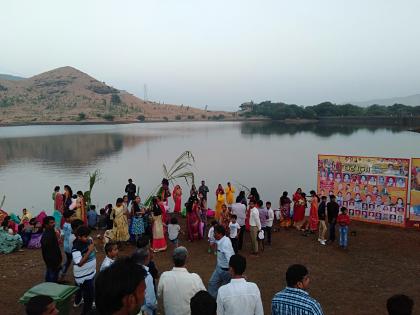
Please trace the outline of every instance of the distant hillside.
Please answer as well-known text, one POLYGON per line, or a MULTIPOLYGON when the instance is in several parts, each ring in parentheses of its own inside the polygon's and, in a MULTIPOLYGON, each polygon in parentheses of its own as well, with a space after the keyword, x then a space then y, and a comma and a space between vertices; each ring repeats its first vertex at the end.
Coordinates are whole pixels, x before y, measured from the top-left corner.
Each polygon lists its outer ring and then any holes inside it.
POLYGON ((352 104, 365 107, 365 106, 369 106, 375 104, 380 105, 384 105, 389 106, 395 104, 402 104, 412 106, 420 106, 420 94, 414 94, 416 95, 412 95, 403 97, 398 97, 379 99, 375 99, 367 101, 357 102, 352 102, 352 104))
POLYGON ((85 73, 71 67, 62 67, 20 81, 0 80, 0 124, 21 123, 48 123, 89 122, 93 123, 110 121, 123 122, 150 120, 205 120, 225 118, 230 118, 233 114, 222 112, 209 112, 187 106, 180 106, 154 103, 142 100, 127 92, 119 90, 95 79, 85 73))
POLYGON ((4 80, 15 81, 24 80, 25 78, 17 76, 6 74, 0 74, 0 80, 4 80))

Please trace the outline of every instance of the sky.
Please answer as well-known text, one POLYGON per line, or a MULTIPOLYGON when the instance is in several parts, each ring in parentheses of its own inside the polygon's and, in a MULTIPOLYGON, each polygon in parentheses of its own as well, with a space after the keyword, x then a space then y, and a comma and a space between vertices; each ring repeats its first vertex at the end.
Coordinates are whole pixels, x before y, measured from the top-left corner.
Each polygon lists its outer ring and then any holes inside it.
POLYGON ((148 99, 173 104, 186 104, 201 108, 207 105, 209 109, 237 109, 241 103, 252 100, 256 102, 268 100, 305 105, 312 105, 328 100, 338 103, 408 95, 420 93, 420 18, 420 0, 354 0, 350 1, 330 0, 214 0, 210 1, 192 0, 123 0, 76 0, 68 1, 46 0, 0 0, 0 27, 2 35, 0 42, 0 72, 28 77, 62 66, 72 66, 114 87, 128 91, 142 98, 146 83, 148 99))

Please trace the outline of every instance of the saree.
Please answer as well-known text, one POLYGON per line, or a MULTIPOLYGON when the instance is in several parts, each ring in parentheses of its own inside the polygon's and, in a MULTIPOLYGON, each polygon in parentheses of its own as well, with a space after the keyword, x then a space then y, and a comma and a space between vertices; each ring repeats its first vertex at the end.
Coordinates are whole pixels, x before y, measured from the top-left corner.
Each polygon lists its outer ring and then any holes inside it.
POLYGON ((194 205, 192 209, 190 212, 187 212, 187 222, 188 240, 192 241, 197 240, 200 238, 199 233, 199 229, 200 221, 198 213, 198 208, 194 205))
POLYGON ((157 215, 159 216, 152 215, 153 221, 152 232, 153 236, 151 249, 155 252, 163 251, 167 249, 167 245, 164 233, 164 230, 162 220, 162 215, 157 215))
POLYGON ((230 214, 228 210, 227 209, 224 211, 222 211, 219 222, 219 224, 225 228, 225 231, 228 231, 230 220, 230 214))
POLYGON ((305 201, 303 197, 299 193, 295 193, 293 196, 294 206, 293 211, 294 209, 293 218, 294 222, 297 223, 304 220, 305 214, 305 201))
POLYGON ((217 199, 215 207, 215 219, 218 221, 220 218, 222 210, 222 206, 225 202, 224 194, 223 193, 219 193, 217 196, 217 199))
POLYGON ((234 203, 234 198, 235 188, 232 186, 227 186, 225 188, 226 198, 226 202, 229 206, 230 205, 234 203))
POLYGON ((23 242, 21 236, 18 234, 12 235, 3 229, 0 229, 0 253, 7 254, 11 253, 11 252, 19 250, 22 246, 23 242))
POLYGON ((309 225, 310 230, 312 231, 316 231, 318 228, 319 219, 318 218, 318 199, 316 196, 312 198, 310 210, 309 225))
POLYGON ((290 203, 283 203, 285 204, 281 205, 280 212, 280 217, 281 215, 280 222, 280 227, 287 228, 291 226, 290 207, 290 203))
POLYGON ((115 207, 113 208, 111 213, 111 217, 114 216, 113 223, 113 229, 112 229, 114 237, 113 241, 128 241, 130 237, 129 235, 128 228, 128 223, 127 218, 124 212, 124 208, 122 206, 120 207, 115 207))
POLYGON ((180 213, 181 211, 181 204, 182 190, 178 184, 174 189, 172 195, 174 203, 174 212, 176 213, 180 213))
POLYGON ((76 214, 77 218, 83 221, 85 225, 87 225, 87 221, 86 206, 85 199, 82 197, 77 197, 76 205, 77 203, 76 214))

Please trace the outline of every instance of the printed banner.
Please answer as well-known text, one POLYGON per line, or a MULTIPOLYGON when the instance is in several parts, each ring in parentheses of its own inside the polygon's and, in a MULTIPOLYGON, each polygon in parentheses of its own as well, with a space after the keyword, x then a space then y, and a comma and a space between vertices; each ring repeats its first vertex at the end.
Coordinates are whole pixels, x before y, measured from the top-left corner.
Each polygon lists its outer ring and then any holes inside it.
POLYGON ((410 203, 410 216, 409 214, 410 225, 418 225, 420 222, 420 158, 412 158, 411 167, 411 180, 410 203), (417 221, 416 223, 412 221, 417 221))
POLYGON ((318 192, 320 196, 336 195, 338 204, 347 208, 351 218, 355 220, 404 227, 407 201, 409 167, 410 163, 410 159, 349 156, 327 155, 318 155, 318 192))

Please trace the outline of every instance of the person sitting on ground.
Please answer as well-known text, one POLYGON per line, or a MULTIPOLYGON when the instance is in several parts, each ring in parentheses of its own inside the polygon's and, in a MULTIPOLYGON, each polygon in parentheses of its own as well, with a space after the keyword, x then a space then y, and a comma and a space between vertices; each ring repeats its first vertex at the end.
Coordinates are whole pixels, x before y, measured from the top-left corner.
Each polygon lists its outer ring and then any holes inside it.
POLYGON ((167 271, 161 274, 158 286, 158 296, 163 298, 165 314, 168 315, 190 315, 190 300, 199 290, 206 290, 200 276, 194 273, 191 273, 185 268, 188 256, 188 252, 186 248, 181 246, 175 249, 172 256, 174 267, 171 271, 167 271))
POLYGON ((106 268, 107 268, 114 263, 116 258, 117 258, 119 250, 118 249, 118 245, 114 242, 109 242, 107 243, 106 243, 104 248, 106 256, 103 261, 100 268, 100 271, 102 271, 106 268))
POLYGON ((145 292, 146 287, 145 282, 146 273, 143 268, 139 268, 133 258, 129 257, 125 257, 119 259, 113 264, 98 274, 95 283, 95 294, 96 308, 99 314, 106 315, 123 315, 138 314, 144 302, 145 292))
POLYGON ((176 217, 172 217, 170 221, 170 224, 168 224, 168 237, 170 242, 176 247, 178 247, 179 243, 178 237, 180 232, 181 232, 181 228, 176 217))
POLYGON ((54 300, 49 296, 43 295, 39 295, 31 298, 25 306, 27 315, 58 315, 59 313, 58 308, 57 310, 54 300))
POLYGON ((217 305, 215 299, 206 291, 202 290, 198 292, 191 298, 190 304, 191 314, 192 315, 216 315, 217 307, 217 305))
POLYGON ((87 213, 87 215, 88 227, 93 230, 95 230, 97 226, 98 218, 98 216, 96 212, 96 206, 94 205, 90 205, 90 207, 87 213))
POLYGON ((309 286, 310 281, 307 268, 302 265, 296 264, 289 267, 286 273, 286 279, 287 287, 273 296, 272 303, 272 315, 306 314, 307 315, 324 315, 320 304, 306 292, 309 286))
POLYGON ((145 299, 144 304, 140 310, 146 315, 154 315, 156 311, 157 307, 157 301, 156 297, 154 284, 152 275, 151 275, 147 266, 149 262, 151 255, 150 246, 146 246, 135 250, 132 256, 136 263, 142 268, 146 271, 147 275, 145 279, 146 287, 145 299))
POLYGON ((256 284, 251 282, 246 281, 243 275, 246 269, 246 258, 237 254, 231 257, 229 261, 229 271, 232 276, 232 280, 227 284, 219 288, 217 299, 217 314, 220 315, 265 315, 264 314, 260 291, 256 284))
POLYGON ((389 315, 411 315, 412 313, 413 308, 414 304, 413 300, 409 297, 405 295, 399 294, 400 295, 395 295, 391 297, 387 300, 387 310, 389 315))
POLYGON ((101 208, 100 211, 100 215, 98 217, 98 228, 99 230, 103 230, 107 229, 107 219, 106 212, 105 208, 101 208))

